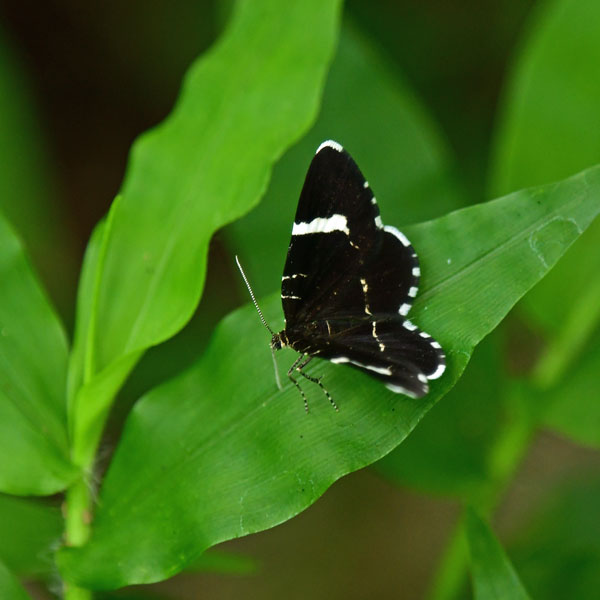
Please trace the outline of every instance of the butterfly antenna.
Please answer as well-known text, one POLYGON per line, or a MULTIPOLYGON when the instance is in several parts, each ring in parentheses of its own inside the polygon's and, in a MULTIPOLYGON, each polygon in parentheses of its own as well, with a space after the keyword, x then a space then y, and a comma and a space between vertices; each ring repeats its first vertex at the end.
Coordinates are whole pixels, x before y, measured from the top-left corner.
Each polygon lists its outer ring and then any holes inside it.
MULTIPOLYGON (((259 315, 261 321, 271 334, 273 337, 274 333, 267 323, 257 302, 252 289, 236 254, 235 259, 236 263, 246 285, 254 305, 259 315)), ((282 387, 275 357, 275 352, 273 347, 271 344, 271 351, 275 373, 276 382, 279 390, 283 388, 282 387)))
POLYGON ((244 281, 246 285, 252 300, 258 313, 262 323, 269 331, 273 335, 275 335, 273 331, 267 323, 259 306, 255 298, 255 296, 246 276, 242 267, 240 263, 237 254, 235 257, 236 262, 244 281))

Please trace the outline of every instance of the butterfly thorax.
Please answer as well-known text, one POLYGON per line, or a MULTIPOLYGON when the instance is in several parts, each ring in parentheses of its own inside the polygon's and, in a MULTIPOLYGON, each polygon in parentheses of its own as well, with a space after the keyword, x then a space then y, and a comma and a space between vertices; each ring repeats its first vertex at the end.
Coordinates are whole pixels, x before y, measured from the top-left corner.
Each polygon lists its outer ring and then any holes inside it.
POLYGON ((271 349, 278 350, 285 347, 289 347, 300 353, 305 353, 310 345, 310 339, 314 336, 313 326, 316 324, 305 324, 302 328, 288 329, 290 330, 285 329, 273 335, 271 341, 271 349))
POLYGON ((296 351, 301 353, 312 354, 319 354, 315 350, 315 341, 318 340, 320 345, 327 346, 329 340, 333 338, 340 332, 348 329, 353 320, 349 319, 341 320, 324 320, 303 322, 288 328, 274 335, 271 342, 272 347, 277 350, 285 346, 290 347, 296 351))

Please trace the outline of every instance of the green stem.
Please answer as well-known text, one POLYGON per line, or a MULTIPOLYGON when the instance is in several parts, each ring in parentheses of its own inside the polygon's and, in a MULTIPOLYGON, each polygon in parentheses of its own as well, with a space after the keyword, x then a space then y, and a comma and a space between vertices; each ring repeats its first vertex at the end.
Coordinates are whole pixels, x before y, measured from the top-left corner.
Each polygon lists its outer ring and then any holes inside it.
MULTIPOLYGON (((91 502, 91 494, 89 484, 82 478, 76 482, 67 490, 65 508, 65 540, 67 546, 79 546, 84 544, 89 537, 91 516, 90 512, 91 502)), ((91 600, 92 596, 90 591, 65 583, 64 590, 64 596, 65 600, 91 600)))
MULTIPOLYGON (((95 445, 84 454, 81 449, 81 420, 79 416, 82 389, 91 382, 96 374, 96 363, 95 350, 98 301, 105 257, 116 206, 120 200, 117 195, 109 213, 102 234, 94 278, 89 318, 83 351, 84 355, 82 378, 79 388, 75 395, 69 416, 71 436, 71 460, 81 468, 82 476, 67 490, 65 504, 65 542, 67 546, 83 546, 89 538, 93 504, 87 474, 92 471, 97 440, 93 440, 95 445)), ((64 582, 64 600, 91 600, 92 596, 91 591, 80 588, 68 582, 64 582)))

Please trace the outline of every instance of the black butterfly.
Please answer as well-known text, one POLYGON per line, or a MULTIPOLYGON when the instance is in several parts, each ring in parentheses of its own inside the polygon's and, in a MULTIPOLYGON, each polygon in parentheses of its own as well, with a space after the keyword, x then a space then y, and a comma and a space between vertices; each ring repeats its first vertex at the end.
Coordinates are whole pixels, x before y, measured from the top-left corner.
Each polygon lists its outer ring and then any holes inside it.
POLYGON ((310 165, 299 200, 282 279, 282 302, 286 325, 282 332, 272 334, 271 347, 275 351, 287 345, 301 354, 287 373, 300 392, 308 411, 306 396, 294 376, 296 372, 320 386, 337 411, 337 406, 319 379, 302 371, 314 356, 336 363, 346 363, 384 382, 391 391, 419 398, 428 392, 428 381, 440 377, 445 369, 445 356, 440 345, 428 334, 420 330, 406 318, 417 292, 420 273, 418 258, 407 237, 394 227, 382 225, 376 200, 368 183, 349 154, 335 141, 326 141, 320 145, 310 165))

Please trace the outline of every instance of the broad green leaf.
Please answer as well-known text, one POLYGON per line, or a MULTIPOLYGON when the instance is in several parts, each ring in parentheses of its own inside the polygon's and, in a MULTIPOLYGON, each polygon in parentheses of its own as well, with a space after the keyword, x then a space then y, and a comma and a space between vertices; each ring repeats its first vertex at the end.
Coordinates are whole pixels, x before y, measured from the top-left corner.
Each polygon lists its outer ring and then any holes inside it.
POLYGON ((600 588, 600 520, 598 516, 598 499, 600 495, 600 482, 596 468, 578 475, 577 480, 567 482, 551 492, 543 501, 543 505, 535 507, 535 513, 527 519, 527 523, 518 534, 518 538, 510 547, 511 555, 522 579, 533 597, 548 600, 562 600, 568 598, 594 598, 600 588))
POLYGON ((265 293, 279 288, 297 202, 308 166, 316 149, 323 140, 332 138, 342 143, 353 156, 375 191, 384 219, 399 225, 425 220, 446 213, 466 202, 459 200, 458 186, 453 178, 451 160, 441 133, 409 87, 378 53, 373 44, 350 23, 345 21, 337 52, 329 73, 318 120, 309 133, 283 156, 275 168, 267 193, 261 204, 243 218, 230 225, 226 230, 230 243, 250 276, 255 290, 265 293))
POLYGON ((377 470, 392 480, 430 493, 458 495, 465 500, 475 502, 485 485, 489 483, 490 471, 490 450, 504 422, 504 413, 502 403, 502 362, 500 358, 500 341, 498 336, 490 335, 478 346, 463 376, 443 400, 432 408, 405 442, 377 463, 377 470))
POLYGON ((518 576, 500 544, 487 524, 477 515, 473 509, 468 509, 466 517, 466 530, 471 559, 471 565, 475 600, 527 600, 529 597, 518 576))
MULTIPOLYGON (((224 229, 229 247, 239 255, 257 293, 261 294, 278 288, 299 192, 308 163, 320 142, 332 136, 344 142, 357 156, 375 187, 385 219, 399 224, 428 218, 458 207, 458 190, 452 179, 449 161, 441 136, 407 87, 352 24, 345 22, 337 53, 329 72, 320 114, 316 124, 276 165, 265 198, 247 215, 224 229), (357 90, 356 80, 362 81, 357 90), (352 118, 360 113, 361 119, 352 118)), ((208 282, 199 309, 191 322, 176 336, 146 353, 128 380, 120 395, 134 400, 152 387, 182 371, 196 359, 214 328, 214 324, 239 304, 239 299, 248 297, 234 262, 226 265, 217 250, 212 282, 225 281, 238 283, 238 294, 225 293, 208 282)))
POLYGON ((30 600, 32 599, 16 578, 0 560, 0 597, 9 600, 30 600))
POLYGON ((67 368, 67 341, 61 325, 25 256, 22 245, 6 221, 0 215, 0 279, 2 286, 0 297, 0 491, 15 494, 47 495, 60 491, 75 477, 75 469, 69 464, 64 394, 67 368))
POLYGON ((88 302, 78 310, 90 314, 85 331, 76 334, 84 341, 78 345, 71 376, 71 389, 81 389, 74 403, 74 455, 78 465, 90 462, 111 398, 144 350, 172 336, 189 320, 200 298, 204 282, 209 239, 218 228, 247 212, 259 199, 266 186, 272 164, 309 125, 315 116, 327 66, 335 43, 340 0, 310 0, 300 3, 282 3, 274 0, 238 3, 230 24, 220 41, 191 67, 185 80, 182 93, 172 114, 162 124, 135 142, 120 198, 114 201, 102 235, 92 289, 79 294, 88 302))
MULTIPOLYGON (((357 371, 317 360, 311 373, 322 375, 341 412, 334 412, 316 385, 308 388, 311 413, 305 416, 301 398, 289 381, 281 392, 274 385, 267 335, 250 304, 221 321, 202 359, 181 376, 151 391, 133 408, 102 488, 90 541, 84 547, 63 549, 58 558, 67 580, 93 588, 109 588, 164 579, 183 569, 207 548, 222 541, 268 528, 289 519, 314 502, 335 480, 384 456, 405 438, 436 401, 452 387, 463 371, 476 344, 489 333, 526 291, 540 279, 600 211, 600 166, 560 183, 521 192, 405 229, 422 259, 422 290, 409 317, 439 340, 447 352, 448 369, 425 399, 417 400, 389 392, 380 383, 357 371)), ((279 293, 263 301, 265 315, 275 328, 282 325, 279 293)), ((295 353, 283 351, 279 362, 287 368, 295 353)))
POLYGON ((29 576, 34 575, 47 574, 54 571, 53 553, 59 544, 62 533, 62 519, 60 511, 57 507, 39 501, 0 494, 0 560, 17 574, 29 576))
MULTIPOLYGON (((600 4, 595 0, 557 0, 541 3, 533 13, 528 34, 509 81, 504 99, 492 170, 491 187, 494 194, 557 180, 600 162, 600 114, 597 108, 600 103, 600 81, 597 74, 600 57, 600 37, 596 28, 600 18, 600 4)), ((597 283, 600 266, 600 222, 596 222, 573 247, 552 273, 524 299, 523 306, 544 330, 549 342, 541 367, 535 374, 536 381, 543 387, 548 387, 568 375, 586 342, 600 324, 600 287, 597 283)))
POLYGON ((92 373, 89 358, 90 346, 86 347, 86 333, 90 331, 94 297, 98 284, 98 265, 102 259, 104 237, 107 225, 103 219, 94 230, 85 253, 78 290, 76 327, 73 348, 70 359, 67 383, 67 398, 69 414, 76 414, 77 402, 85 409, 78 412, 78 420, 72 419, 69 423, 71 437, 76 440, 74 457, 77 464, 86 464, 95 450, 96 443, 101 433, 107 412, 110 407, 109 401, 113 398, 137 360, 141 353, 136 353, 122 358, 96 376, 92 373), (79 387, 82 380, 88 380, 85 385, 79 387))

